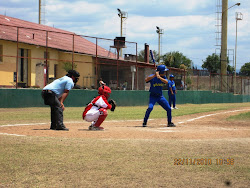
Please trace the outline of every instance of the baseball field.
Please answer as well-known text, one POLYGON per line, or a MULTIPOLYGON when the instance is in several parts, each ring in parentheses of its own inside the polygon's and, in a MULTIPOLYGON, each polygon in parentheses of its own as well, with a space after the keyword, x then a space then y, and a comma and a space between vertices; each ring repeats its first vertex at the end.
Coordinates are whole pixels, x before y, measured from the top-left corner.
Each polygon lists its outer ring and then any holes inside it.
POLYGON ((159 105, 155 106, 150 116, 148 127, 142 127, 142 122, 147 106, 117 107, 114 113, 109 111, 108 117, 103 124, 105 131, 88 131, 89 123, 80 119, 84 108, 66 107, 64 114, 64 122, 69 131, 58 131, 50 130, 50 109, 46 107, 42 108, 0 108, 0 187, 137 187, 250 187, 250 103, 225 103, 223 104, 189 104, 179 105, 177 110, 173 110, 173 121, 177 127, 166 127, 166 113, 159 105))

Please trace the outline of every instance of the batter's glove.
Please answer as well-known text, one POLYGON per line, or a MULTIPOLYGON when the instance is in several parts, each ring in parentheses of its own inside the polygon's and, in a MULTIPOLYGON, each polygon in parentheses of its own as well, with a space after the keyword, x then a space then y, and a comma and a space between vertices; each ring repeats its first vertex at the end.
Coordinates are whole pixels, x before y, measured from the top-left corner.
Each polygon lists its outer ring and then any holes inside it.
POLYGON ((116 107, 116 102, 112 99, 111 99, 108 101, 109 103, 112 107, 111 106, 111 111, 114 111, 116 107))

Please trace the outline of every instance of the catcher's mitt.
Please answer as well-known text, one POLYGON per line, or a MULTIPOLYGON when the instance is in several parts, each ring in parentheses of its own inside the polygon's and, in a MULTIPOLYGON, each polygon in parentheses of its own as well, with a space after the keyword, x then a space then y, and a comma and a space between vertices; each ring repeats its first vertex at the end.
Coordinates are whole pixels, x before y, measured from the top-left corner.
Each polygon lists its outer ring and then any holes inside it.
POLYGON ((111 111, 114 111, 116 107, 116 102, 112 99, 111 99, 108 101, 109 103, 112 107, 111 106, 111 111))

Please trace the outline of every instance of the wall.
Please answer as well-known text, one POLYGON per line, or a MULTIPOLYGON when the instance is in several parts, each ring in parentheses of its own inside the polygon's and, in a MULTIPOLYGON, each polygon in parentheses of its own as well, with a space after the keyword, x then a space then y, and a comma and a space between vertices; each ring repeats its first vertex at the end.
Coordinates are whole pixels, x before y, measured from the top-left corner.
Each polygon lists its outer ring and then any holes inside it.
MULTIPOLYGON (((34 45, 30 45, 22 43, 19 43, 19 48, 27 49, 29 50, 28 71, 28 86, 38 86, 43 87, 44 80, 43 69, 43 65, 45 61, 44 58, 44 52, 46 52, 46 48, 44 47, 34 45)), ((3 55, 5 55, 3 58, 3 62, 0 63, 0 85, 5 86, 15 86, 13 79, 14 72, 16 72, 16 62, 17 46, 16 42, 12 42, 3 40, 0 40, 0 45, 3 45, 3 55), (7 56, 13 56, 11 57, 5 57, 7 56)), ((64 52, 54 49, 48 48, 49 56, 48 67, 49 65, 49 78, 54 76, 54 65, 59 63, 58 69, 58 73, 57 78, 64 76, 67 73, 62 69, 63 63, 61 60, 72 62, 72 53, 68 53, 64 52)), ((79 61, 76 62, 77 66, 77 71, 79 71, 81 75, 78 83, 80 86, 84 86, 84 77, 91 76, 95 75, 95 71, 92 56, 76 54, 74 56, 74 61, 79 61)), ((87 87, 91 87, 94 83, 93 79, 92 83, 88 83, 87 87)))
MULTIPOLYGON (((41 89, 0 89, 0 108, 7 108, 30 107, 44 107, 43 101, 41 97, 41 89)), ((193 104, 216 103, 235 103, 250 102, 250 95, 234 95, 230 93, 213 93, 210 91, 178 91, 177 96, 177 104, 193 103, 193 104)), ((149 95, 149 91, 112 91, 111 98, 115 100, 119 106, 133 106, 148 105, 149 95)), ((65 102, 65 106, 79 107, 83 107, 94 98, 97 94, 97 90, 71 90, 69 95, 65 102)), ((167 91, 164 91, 164 95, 167 99, 167 91)))
MULTIPOLYGON (((84 77, 90 77, 90 76, 94 77, 95 73, 94 64, 94 60, 93 62, 92 56, 83 55, 79 54, 75 54, 74 57, 74 61, 77 66, 76 70, 80 73, 80 77, 78 83, 77 81, 77 85, 78 85, 90 88, 94 83, 94 80, 90 81, 92 82, 86 82, 86 78, 84 77), (87 83, 87 85, 85 84, 87 83)), ((59 54, 59 58, 65 62, 72 62, 72 53, 60 52, 59 54)), ((63 68, 63 62, 61 62, 59 63, 58 72, 58 76, 61 77, 67 74, 63 68)))

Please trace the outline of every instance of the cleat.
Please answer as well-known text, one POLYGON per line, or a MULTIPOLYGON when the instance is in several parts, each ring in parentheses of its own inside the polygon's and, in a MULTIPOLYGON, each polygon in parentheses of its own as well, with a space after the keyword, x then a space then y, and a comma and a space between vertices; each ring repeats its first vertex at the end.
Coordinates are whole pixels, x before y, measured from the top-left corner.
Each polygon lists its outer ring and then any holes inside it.
POLYGON ((143 127, 147 127, 147 123, 144 122, 143 125, 143 127))
POLYGON ((176 108, 171 107, 171 111, 172 110, 176 108))
POLYGON ((174 109, 179 109, 176 107, 174 107, 174 109))
POLYGON ((177 127, 173 124, 175 123, 170 122, 172 123, 168 123, 167 127, 177 127))
POLYGON ((65 131, 69 131, 69 129, 65 127, 61 128, 56 128, 55 130, 65 131))
POLYGON ((89 125, 89 130, 97 131, 101 131, 105 129, 102 127, 96 127, 92 125, 90 127, 89 125))

